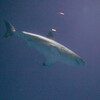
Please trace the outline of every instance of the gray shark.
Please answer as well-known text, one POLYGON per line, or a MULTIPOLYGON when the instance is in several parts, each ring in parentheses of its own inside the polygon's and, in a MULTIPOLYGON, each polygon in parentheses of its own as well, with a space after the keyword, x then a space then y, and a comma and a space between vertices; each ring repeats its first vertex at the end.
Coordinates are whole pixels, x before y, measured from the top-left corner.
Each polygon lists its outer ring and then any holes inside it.
POLYGON ((61 44, 57 42, 53 39, 53 35, 52 32, 49 32, 47 36, 48 37, 46 37, 39 35, 23 31, 16 31, 14 27, 7 21, 3 21, 5 22, 5 24, 7 31, 4 36, 6 38, 13 35, 13 34, 17 35, 17 36, 22 38, 27 42, 29 46, 33 47, 42 54, 46 57, 46 59, 43 63, 43 65, 48 66, 49 66, 56 63, 57 62, 61 62, 68 65, 81 65, 79 66, 85 65, 85 63, 82 59, 82 58, 72 51, 66 47, 61 44))

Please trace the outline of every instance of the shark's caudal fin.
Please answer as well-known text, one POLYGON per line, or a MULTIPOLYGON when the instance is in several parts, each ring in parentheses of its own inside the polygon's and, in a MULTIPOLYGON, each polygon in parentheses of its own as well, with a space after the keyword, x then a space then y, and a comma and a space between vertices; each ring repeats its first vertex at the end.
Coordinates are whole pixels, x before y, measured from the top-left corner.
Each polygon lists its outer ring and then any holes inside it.
POLYGON ((4 21, 6 28, 7 31, 4 36, 6 38, 14 34, 12 33, 16 31, 12 24, 11 25, 8 21, 4 20, 4 21))

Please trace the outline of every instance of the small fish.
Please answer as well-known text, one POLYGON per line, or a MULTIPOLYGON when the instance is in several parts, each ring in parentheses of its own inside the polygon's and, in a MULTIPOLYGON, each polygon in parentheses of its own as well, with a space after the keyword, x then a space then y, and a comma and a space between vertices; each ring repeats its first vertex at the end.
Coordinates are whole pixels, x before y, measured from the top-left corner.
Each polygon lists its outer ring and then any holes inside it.
POLYGON ((85 64, 85 63, 82 59, 82 58, 72 51, 66 47, 59 43, 54 40, 52 32, 49 32, 47 36, 48 37, 46 37, 32 33, 27 32, 23 31, 16 31, 14 27, 7 21, 3 21, 5 22, 5 24, 7 31, 4 36, 6 38, 12 36, 14 34, 18 36, 19 37, 23 38, 23 40, 25 40, 29 46, 33 47, 34 48, 46 57, 46 59, 43 63, 43 65, 48 66, 52 65, 58 62, 61 62, 68 65, 80 65, 80 66, 85 64))
POLYGON ((62 12, 59 12, 59 14, 64 15, 66 15, 62 12))
POLYGON ((56 31, 56 29, 52 29, 52 31, 56 31))

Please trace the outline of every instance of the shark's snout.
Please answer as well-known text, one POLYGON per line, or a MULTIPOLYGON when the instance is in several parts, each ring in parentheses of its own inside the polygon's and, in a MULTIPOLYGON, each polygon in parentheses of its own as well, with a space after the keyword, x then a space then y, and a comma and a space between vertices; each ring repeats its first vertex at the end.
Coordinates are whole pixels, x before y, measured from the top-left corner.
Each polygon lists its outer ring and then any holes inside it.
POLYGON ((79 58, 75 60, 78 66, 79 65, 82 66, 80 65, 85 65, 85 61, 83 59, 79 58))

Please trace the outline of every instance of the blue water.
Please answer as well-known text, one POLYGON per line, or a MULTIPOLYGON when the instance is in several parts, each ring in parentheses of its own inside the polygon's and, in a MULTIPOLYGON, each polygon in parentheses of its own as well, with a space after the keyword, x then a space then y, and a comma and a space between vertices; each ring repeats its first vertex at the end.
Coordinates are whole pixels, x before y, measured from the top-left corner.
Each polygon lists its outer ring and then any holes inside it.
POLYGON ((0 100, 100 100, 100 45, 100 7, 100 0, 89 1, 91 0, 0 0, 0 100), (6 30, 5 26, 3 22, 4 18, 9 21, 15 26, 16 30, 21 31, 26 31, 36 33, 41 35, 46 36, 48 32, 52 29, 58 30, 54 34, 55 40, 69 48, 81 56, 86 62, 86 66, 72 66, 66 65, 59 63, 46 67, 41 64, 45 61, 45 57, 43 56, 33 48, 28 47, 26 42, 19 38, 15 36, 10 37, 6 39, 2 39, 2 36, 5 34, 6 30), (58 13, 63 11, 64 15, 58 13))

